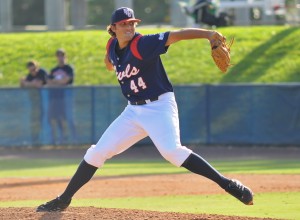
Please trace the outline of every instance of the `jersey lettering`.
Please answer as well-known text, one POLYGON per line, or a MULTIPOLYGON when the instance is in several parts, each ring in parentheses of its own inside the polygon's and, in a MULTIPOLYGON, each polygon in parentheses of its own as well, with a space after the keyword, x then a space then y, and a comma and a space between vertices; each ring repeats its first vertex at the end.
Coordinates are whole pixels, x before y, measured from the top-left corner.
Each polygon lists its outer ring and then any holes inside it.
POLYGON ((131 102, 143 100, 147 100, 167 92, 173 92, 173 88, 168 78, 160 58, 161 55, 167 52, 166 42, 170 32, 143 36, 138 33, 135 33, 134 38, 129 42, 128 47, 123 53, 119 53, 117 48, 118 44, 118 38, 110 39, 107 45, 107 53, 115 71, 114 71, 122 90, 123 95, 131 102))
POLYGON ((138 86, 142 88, 142 89, 146 89, 147 87, 145 83, 146 82, 144 82, 142 77, 139 77, 138 80, 138 86))
MULTIPOLYGON (((139 77, 138 80, 138 86, 143 89, 143 90, 147 88, 147 87, 142 77, 139 77)), ((132 90, 136 93, 140 92, 139 91, 138 88, 135 83, 134 80, 131 80, 130 85, 131 90, 132 90)))
POLYGON ((131 90, 132 90, 136 93, 140 92, 139 91, 134 81, 135 80, 131 80, 130 85, 131 90))
POLYGON ((116 73, 117 75, 118 80, 121 81, 124 79, 122 78, 130 78, 130 77, 138 74, 140 70, 133 66, 132 69, 129 63, 124 71, 118 72, 116 73))

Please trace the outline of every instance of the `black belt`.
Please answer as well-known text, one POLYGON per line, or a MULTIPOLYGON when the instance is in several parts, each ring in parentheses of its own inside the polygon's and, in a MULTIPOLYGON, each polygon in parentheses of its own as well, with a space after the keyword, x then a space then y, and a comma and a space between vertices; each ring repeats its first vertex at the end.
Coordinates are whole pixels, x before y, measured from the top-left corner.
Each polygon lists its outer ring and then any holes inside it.
POLYGON ((132 105, 143 105, 151 102, 156 101, 160 98, 156 97, 154 98, 149 99, 145 100, 142 100, 134 102, 128 102, 132 105))

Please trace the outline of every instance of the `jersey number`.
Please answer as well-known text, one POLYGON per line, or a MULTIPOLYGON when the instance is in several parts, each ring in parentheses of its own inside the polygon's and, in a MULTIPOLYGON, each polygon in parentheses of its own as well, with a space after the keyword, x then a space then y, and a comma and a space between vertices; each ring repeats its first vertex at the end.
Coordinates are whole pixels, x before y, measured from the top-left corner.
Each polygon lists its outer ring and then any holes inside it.
POLYGON ((138 86, 136 84, 133 79, 132 81, 131 79, 130 86, 131 90, 132 90, 136 93, 140 92, 139 91, 138 87, 139 87, 143 89, 143 90, 147 88, 146 84, 144 83, 146 82, 144 82, 142 77, 139 77, 137 81, 138 81, 138 86))

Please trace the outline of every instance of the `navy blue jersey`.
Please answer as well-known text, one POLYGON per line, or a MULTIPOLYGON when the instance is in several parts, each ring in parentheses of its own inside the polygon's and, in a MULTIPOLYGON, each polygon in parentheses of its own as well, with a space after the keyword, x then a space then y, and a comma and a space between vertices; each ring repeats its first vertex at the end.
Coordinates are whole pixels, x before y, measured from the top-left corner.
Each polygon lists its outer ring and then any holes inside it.
MULTIPOLYGON (((166 53, 168 49, 165 45, 169 35, 169 32, 156 34, 141 36, 137 42, 136 47, 130 47, 134 40, 133 40, 124 48, 122 50, 118 49, 118 42, 115 37, 111 42, 108 51, 109 59, 113 65, 124 96, 130 101, 136 101, 145 100, 157 97, 162 94, 168 92, 172 92, 173 88, 168 78, 160 57, 160 55, 166 53), (133 52, 132 48, 138 50, 133 52)), ((141 35, 136 34, 134 38, 135 38, 141 35)))
POLYGON ((25 80, 29 82, 36 80, 38 80, 42 81, 43 85, 47 84, 46 83, 47 77, 47 72, 43 69, 40 68, 37 73, 37 74, 33 76, 30 72, 28 75, 27 75, 25 80))
POLYGON ((49 76, 50 79, 61 79, 69 75, 70 79, 67 83, 67 85, 69 85, 73 83, 74 75, 74 71, 73 67, 67 64, 63 66, 62 67, 58 66, 52 69, 49 76))

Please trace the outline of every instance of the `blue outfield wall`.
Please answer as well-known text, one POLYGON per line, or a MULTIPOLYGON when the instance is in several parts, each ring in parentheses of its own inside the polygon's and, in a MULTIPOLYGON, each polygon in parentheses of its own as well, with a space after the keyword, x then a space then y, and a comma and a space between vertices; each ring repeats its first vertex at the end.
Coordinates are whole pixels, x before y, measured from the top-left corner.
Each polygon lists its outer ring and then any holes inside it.
MULTIPOLYGON (((295 84, 251 85, 238 85, 205 85, 175 86, 175 92, 180 114, 181 139, 184 144, 289 144, 300 145, 300 85, 295 84)), ((30 89, 4 88, 0 89, 0 146, 33 146, 56 145, 79 145, 96 143, 99 138, 112 121, 122 112, 127 103, 117 86, 100 86, 98 87, 81 87, 30 89)), ((152 142, 148 139, 144 139, 141 143, 147 144, 152 142)))

